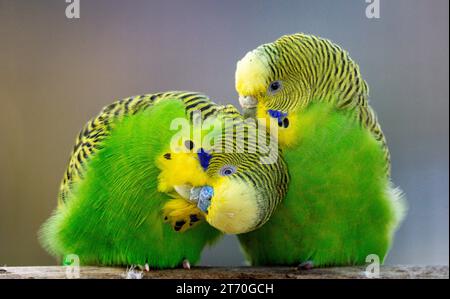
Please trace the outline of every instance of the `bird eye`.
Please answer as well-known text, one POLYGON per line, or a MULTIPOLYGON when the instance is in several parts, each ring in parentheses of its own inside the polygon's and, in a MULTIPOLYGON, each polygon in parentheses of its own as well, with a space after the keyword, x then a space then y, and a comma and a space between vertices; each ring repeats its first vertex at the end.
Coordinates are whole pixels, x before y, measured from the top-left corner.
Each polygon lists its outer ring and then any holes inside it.
POLYGON ((270 93, 274 93, 280 90, 282 86, 281 83, 281 81, 275 81, 271 83, 270 83, 269 87, 269 91, 270 93))
POLYGON ((228 176, 234 174, 236 171, 236 167, 232 165, 226 165, 221 168, 219 173, 220 173, 221 176, 228 176))
POLYGON ((190 140, 186 140, 184 143, 185 147, 189 150, 192 150, 194 147, 194 143, 190 140))

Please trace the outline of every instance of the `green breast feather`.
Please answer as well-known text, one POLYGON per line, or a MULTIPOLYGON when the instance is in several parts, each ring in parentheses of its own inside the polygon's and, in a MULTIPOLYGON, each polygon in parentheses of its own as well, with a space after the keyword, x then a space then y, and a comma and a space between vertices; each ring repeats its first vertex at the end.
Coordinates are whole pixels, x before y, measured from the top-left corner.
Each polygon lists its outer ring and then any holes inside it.
POLYGON ((315 104, 299 114, 301 136, 298 147, 284 150, 284 156, 288 166, 290 178, 290 184, 287 196, 267 224, 257 231, 239 236, 240 243, 250 262, 255 265, 297 265, 310 260, 316 266, 363 264, 368 255, 377 254, 382 262, 391 244, 393 234, 401 220, 404 207, 400 192, 392 187, 390 180, 385 175, 385 159, 383 150, 370 132, 348 119, 345 113, 334 110, 325 104, 315 104), (302 118, 315 121, 301 123, 302 118))

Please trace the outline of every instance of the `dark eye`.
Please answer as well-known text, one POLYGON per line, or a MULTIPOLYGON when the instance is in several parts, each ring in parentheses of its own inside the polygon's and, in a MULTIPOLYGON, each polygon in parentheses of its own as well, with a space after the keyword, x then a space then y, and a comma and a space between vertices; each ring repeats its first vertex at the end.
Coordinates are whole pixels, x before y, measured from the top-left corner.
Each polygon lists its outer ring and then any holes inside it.
POLYGON ((228 176, 234 174, 236 171, 236 167, 232 165, 226 165, 221 168, 219 173, 220 173, 221 176, 228 176))
POLYGON ((192 150, 194 147, 194 143, 190 140, 186 140, 184 143, 185 147, 189 150, 192 150))
POLYGON ((282 86, 281 83, 281 81, 275 81, 271 83, 270 83, 269 87, 269 91, 270 93, 274 93, 280 90, 282 86))

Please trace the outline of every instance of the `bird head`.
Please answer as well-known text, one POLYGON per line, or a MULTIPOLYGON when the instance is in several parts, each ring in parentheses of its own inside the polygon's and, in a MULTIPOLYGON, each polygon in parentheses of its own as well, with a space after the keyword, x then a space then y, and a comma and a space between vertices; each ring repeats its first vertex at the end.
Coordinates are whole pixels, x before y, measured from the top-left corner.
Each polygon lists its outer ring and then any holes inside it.
POLYGON ((210 161, 205 171, 208 177, 208 185, 200 187, 199 206, 204 211, 206 220, 214 227, 225 233, 234 234, 245 233, 261 227, 270 217, 284 197, 286 193, 288 181, 288 173, 283 160, 279 157, 275 163, 269 164, 262 163, 258 153, 234 153, 212 152, 210 161))
MULTIPOLYGON (((315 100, 323 99, 324 95, 338 96, 347 90, 340 90, 342 84, 337 83, 348 80, 360 74, 357 65, 349 59, 348 54, 338 46, 327 40, 304 34, 285 35, 272 43, 262 45, 246 54, 237 64, 235 76, 235 86, 239 96, 240 105, 245 109, 256 109, 256 116, 267 121, 274 117, 279 127, 279 138, 281 146, 295 142, 299 129, 297 113, 307 107, 309 103, 315 100)), ((363 79, 354 84, 362 91, 367 90, 363 79)))
MULTIPOLYGON (((209 149, 201 147, 197 148, 188 154, 184 153, 171 154, 171 163, 176 162, 172 159, 179 159, 174 165, 161 172, 161 176, 168 178, 165 192, 171 186, 176 192, 187 200, 195 203, 208 223, 224 233, 233 234, 245 233, 256 229, 263 225, 270 217, 286 194, 289 179, 286 165, 276 144, 255 144, 254 150, 249 150, 251 138, 243 137, 243 148, 237 148, 238 130, 224 128, 221 138, 209 149)), ((249 129, 247 124, 241 124, 247 128, 245 132, 249 129)), ((249 126, 255 130, 257 126, 249 126)))
MULTIPOLYGON (((285 36, 272 43, 262 45, 246 54, 237 64, 235 79, 235 86, 239 96, 239 102, 243 108, 258 108, 258 114, 262 108, 266 110, 261 112, 267 113, 268 110, 275 110, 290 114, 307 103, 311 87, 310 74, 306 72, 311 70, 303 69, 303 64, 312 59, 312 54, 299 47, 303 42, 300 35, 285 36)), ((310 68, 316 67, 309 61, 308 62, 310 68)))

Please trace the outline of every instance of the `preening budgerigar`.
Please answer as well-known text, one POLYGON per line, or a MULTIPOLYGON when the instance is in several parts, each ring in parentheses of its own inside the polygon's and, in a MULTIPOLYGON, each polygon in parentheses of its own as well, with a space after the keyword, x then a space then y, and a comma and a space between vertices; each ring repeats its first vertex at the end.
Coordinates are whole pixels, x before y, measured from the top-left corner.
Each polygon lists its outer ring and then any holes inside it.
MULTIPOLYGON (((273 211, 273 207, 268 208, 266 203, 277 203, 283 198, 288 179, 284 176, 273 176, 277 181, 254 179, 248 173, 249 161, 260 156, 256 153, 251 155, 208 152, 195 143, 190 137, 180 138, 181 142, 174 143, 174 120, 187 120, 191 125, 196 114, 203 121, 219 122, 225 119, 240 119, 240 115, 234 107, 215 105, 207 96, 192 92, 165 92, 126 98, 107 106, 94 118, 85 125, 78 136, 60 188, 57 208, 41 229, 40 236, 43 246, 53 255, 61 258, 70 254, 78 254, 81 265, 139 265, 154 268, 168 268, 181 266, 187 261, 191 263, 197 262, 205 245, 212 243, 221 235, 220 231, 205 221, 205 217, 220 229, 241 232, 250 230, 265 222, 273 211), (276 196, 261 191, 282 185, 276 196), (240 202, 237 198, 242 193, 246 195, 240 202), (250 208, 240 209, 239 203, 250 208), (247 212, 257 213, 257 217, 247 212)), ((200 136, 222 134, 222 130, 200 128, 200 136)), ((258 164, 254 169, 259 170, 263 167, 286 167, 280 158, 275 164, 258 164)))

